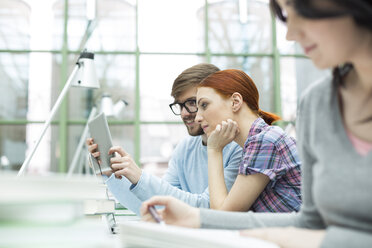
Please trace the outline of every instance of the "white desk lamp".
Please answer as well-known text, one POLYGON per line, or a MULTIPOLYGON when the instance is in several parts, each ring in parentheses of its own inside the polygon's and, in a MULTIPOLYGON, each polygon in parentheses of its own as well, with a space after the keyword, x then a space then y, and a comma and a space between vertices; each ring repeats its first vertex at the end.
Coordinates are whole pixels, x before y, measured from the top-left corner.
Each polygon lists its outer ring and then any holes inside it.
POLYGON ((120 99, 114 104, 110 94, 104 93, 102 94, 101 103, 101 112, 106 113, 104 114, 108 117, 114 117, 118 119, 123 117, 123 110, 128 106, 128 102, 123 99, 120 99))
POLYGON ((68 91, 71 86, 85 87, 92 88, 99 88, 99 83, 96 74, 94 64, 94 54, 85 50, 80 54, 80 55, 73 70, 66 83, 51 111, 48 118, 45 123, 41 134, 34 147, 25 160, 17 175, 17 177, 21 176, 24 172, 28 166, 45 133, 63 100, 68 91))

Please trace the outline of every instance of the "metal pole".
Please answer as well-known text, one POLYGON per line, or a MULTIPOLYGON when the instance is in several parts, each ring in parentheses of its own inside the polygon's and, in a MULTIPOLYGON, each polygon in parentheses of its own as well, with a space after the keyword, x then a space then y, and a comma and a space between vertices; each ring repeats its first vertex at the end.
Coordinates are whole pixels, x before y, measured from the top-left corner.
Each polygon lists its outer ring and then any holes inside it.
POLYGON ((71 86, 73 79, 79 68, 79 64, 77 64, 74 68, 74 69, 68 80, 65 85, 65 86, 62 91, 53 107, 50 113, 48 118, 45 123, 41 134, 36 144, 32 150, 27 157, 17 175, 17 177, 21 176, 24 172, 24 171, 28 166, 33 156, 41 141, 41 140, 45 134, 46 131, 50 125, 50 124, 63 100, 68 91, 71 86))

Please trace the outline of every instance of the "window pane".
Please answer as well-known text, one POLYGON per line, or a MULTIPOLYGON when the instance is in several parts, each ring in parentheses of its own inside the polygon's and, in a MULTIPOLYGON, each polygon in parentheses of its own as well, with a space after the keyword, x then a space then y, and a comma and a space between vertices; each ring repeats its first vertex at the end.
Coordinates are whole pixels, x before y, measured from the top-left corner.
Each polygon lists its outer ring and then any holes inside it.
POLYGON ((0 53, 0 60, 1 70, 0 68, 1 81, 0 88, 3 96, 0 100, 0 117, 8 119, 26 119, 34 121, 46 119, 60 92, 59 86, 60 78, 60 66, 58 63, 60 56, 49 53, 31 53, 27 54, 9 53, 0 53))
MULTIPOLYGON (((135 75, 136 71, 135 66, 135 56, 131 55, 107 55, 95 54, 94 60, 97 74, 100 84, 100 89, 91 89, 74 87, 70 89, 69 96, 69 118, 74 119, 86 119, 89 115, 91 109, 94 104, 100 107, 102 94, 107 94, 111 96, 114 104, 123 99, 130 104, 125 109, 120 119, 130 120, 134 120, 135 102, 135 75)), ((76 59, 71 56, 70 64, 71 72, 76 59)))
POLYGON ((136 6, 127 1, 119 0, 97 0, 97 25, 87 43, 87 48, 93 51, 103 50, 106 51, 135 51, 136 47, 136 6))
MULTIPOLYGON (((73 1, 68 1, 68 15, 67 30, 68 48, 74 50, 82 50, 85 46, 85 42, 84 37, 87 27, 88 21, 86 17, 86 10, 85 6, 86 0, 75 0, 73 1)), ((53 39, 54 37, 53 48, 56 49, 62 49, 63 41, 64 28, 65 24, 64 17, 64 12, 65 0, 58 0, 53 7, 55 14, 55 22, 59 24, 55 27, 57 27, 54 31, 53 39)))
POLYGON ((180 140, 188 136, 187 130, 184 124, 172 124, 174 125, 156 124, 151 125, 141 125, 141 164, 145 166, 147 164, 152 162, 157 163, 165 163, 167 164, 172 154, 173 150, 180 140))
POLYGON ((204 40, 203 42, 204 31, 203 8, 205 1, 195 0, 159 0, 155 1, 151 0, 140 0, 138 7, 139 35, 139 47, 142 52, 197 52, 204 51, 204 40))
POLYGON ((212 57, 212 64, 216 65, 222 69, 229 69, 231 68, 243 70, 246 73, 252 78, 256 85, 260 96, 259 101, 259 105, 262 110, 267 111, 274 111, 274 99, 272 67, 272 59, 264 57, 265 58, 255 57, 218 57, 214 56, 216 57, 212 57))
POLYGON ((26 146, 25 139, 26 127, 23 125, 0 125, 0 160, 1 170, 19 170, 25 158, 25 154, 26 146))
POLYGON ((29 65, 30 59, 29 54, 1 53, 0 54, 0 90, 1 94, 0 101, 0 119, 26 119, 28 100, 27 102, 28 94, 29 65))
MULTIPOLYGON (((64 26, 64 9, 65 1, 63 0, 57 0, 53 6, 54 19, 55 27, 53 30, 53 49, 57 50, 62 49, 63 42, 64 26)), ((75 23, 75 25, 74 29, 80 28, 82 31, 83 25, 81 24, 79 25, 75 23)), ((71 2, 70 0, 69 3, 71 2)))
POLYGON ((175 100, 170 96, 173 82, 181 72, 190 67, 199 63, 205 62, 205 58, 191 55, 187 56, 168 55, 164 56, 158 55, 142 55, 140 61, 140 68, 141 116, 141 121, 180 121, 179 116, 175 116, 171 111, 168 105, 175 100))
MULTIPOLYGON (((39 139, 43 128, 43 124, 30 124, 26 125, 0 125, 0 157, 2 157, 0 161, 2 163, 9 161, 9 168, 13 170, 19 170, 26 157, 35 146, 35 142, 39 139)), ((38 173, 43 174, 49 171, 58 171, 58 163, 60 155, 58 133, 58 126, 51 125, 47 130, 41 141, 28 166, 27 173, 38 173)), ((3 168, 4 164, 2 164, 3 168)))
MULTIPOLYGON (((100 50, 124 50, 135 51, 135 34, 136 22, 135 11, 136 9, 134 4, 127 1, 119 0, 96 0, 96 16, 93 23, 89 23, 86 13, 86 0, 69 1, 69 8, 68 13, 69 17, 67 30, 68 34, 68 49, 81 51, 85 48, 95 51, 100 50)), ((55 18, 58 26, 54 33, 55 45, 54 49, 61 49, 63 40, 64 14, 64 1, 59 1, 54 7, 56 14, 55 18)))
POLYGON ((25 49, 29 49, 30 43, 30 25, 31 11, 29 6, 22 1, 18 0, 2 0, 0 3, 0 42, 0 49, 18 49, 20 50, 25 49))
POLYGON ((314 67, 313 63, 309 59, 303 58, 282 58, 280 62, 281 76, 281 87, 282 109, 283 119, 289 121, 294 121, 296 117, 297 103, 301 95, 308 86, 312 84, 312 83, 329 74, 329 70, 320 70, 314 67))
POLYGON ((271 17, 267 1, 249 0, 242 1, 234 0, 232 1, 218 1, 209 5, 209 41, 211 51, 215 53, 270 53, 272 50, 272 44, 271 17), (244 3, 247 5, 241 4, 239 3, 244 3))
MULTIPOLYGON (((49 117, 50 111, 55 103, 61 91, 60 88, 60 79, 61 65, 60 67, 61 56, 57 54, 45 53, 30 53, 29 58, 29 71, 27 105, 27 120, 40 121, 47 119, 49 117)), ((56 113, 54 120, 58 120, 60 114, 56 113)))
MULTIPOLYGON (((19 43, 20 41, 27 42, 27 46, 24 46, 19 48, 35 50, 51 50, 59 44, 58 48, 61 48, 62 41, 62 37, 64 25, 63 19, 64 15, 64 0, 54 1, 40 1, 24 0, 28 5, 28 13, 22 13, 23 17, 27 17, 29 20, 29 28, 25 31, 28 37, 19 37, 15 44, 19 43)), ((12 32, 19 29, 17 22, 8 21, 7 27, 11 23, 16 25, 12 32)), ((26 12, 21 8, 19 9, 23 12, 26 12)), ((23 27, 24 25, 19 26, 24 29, 23 27)), ((20 0, 15 2, 21 2, 20 0)))

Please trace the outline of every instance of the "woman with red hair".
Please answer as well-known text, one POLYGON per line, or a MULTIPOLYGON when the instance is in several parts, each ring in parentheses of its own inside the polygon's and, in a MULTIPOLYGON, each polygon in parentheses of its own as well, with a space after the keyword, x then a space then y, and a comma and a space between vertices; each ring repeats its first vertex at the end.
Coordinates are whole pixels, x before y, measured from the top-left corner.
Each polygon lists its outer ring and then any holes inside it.
POLYGON ((207 146, 208 152, 208 175, 210 199, 210 207, 214 209, 234 211, 275 212, 290 212, 299 210, 301 203, 301 188, 300 163, 297 151, 295 140, 289 136, 278 126, 271 126, 272 123, 279 119, 277 115, 263 111, 259 107, 259 93, 252 79, 241 70, 231 69, 217 72, 204 79, 198 87, 197 97, 198 111, 195 120, 200 123, 208 138, 207 146), (222 149, 233 140, 243 148, 243 154, 239 168, 239 174, 229 193, 224 182, 222 149))

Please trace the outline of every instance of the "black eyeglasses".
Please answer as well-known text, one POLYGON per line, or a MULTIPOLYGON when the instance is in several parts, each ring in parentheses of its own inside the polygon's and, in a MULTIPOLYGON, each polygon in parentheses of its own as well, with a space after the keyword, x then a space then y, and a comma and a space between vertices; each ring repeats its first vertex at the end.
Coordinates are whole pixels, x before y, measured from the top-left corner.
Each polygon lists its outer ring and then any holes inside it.
POLYGON ((177 103, 177 102, 170 104, 169 105, 169 106, 174 114, 176 115, 180 115, 183 107, 190 113, 196 113, 198 110, 195 99, 189 99, 182 103, 177 103))

